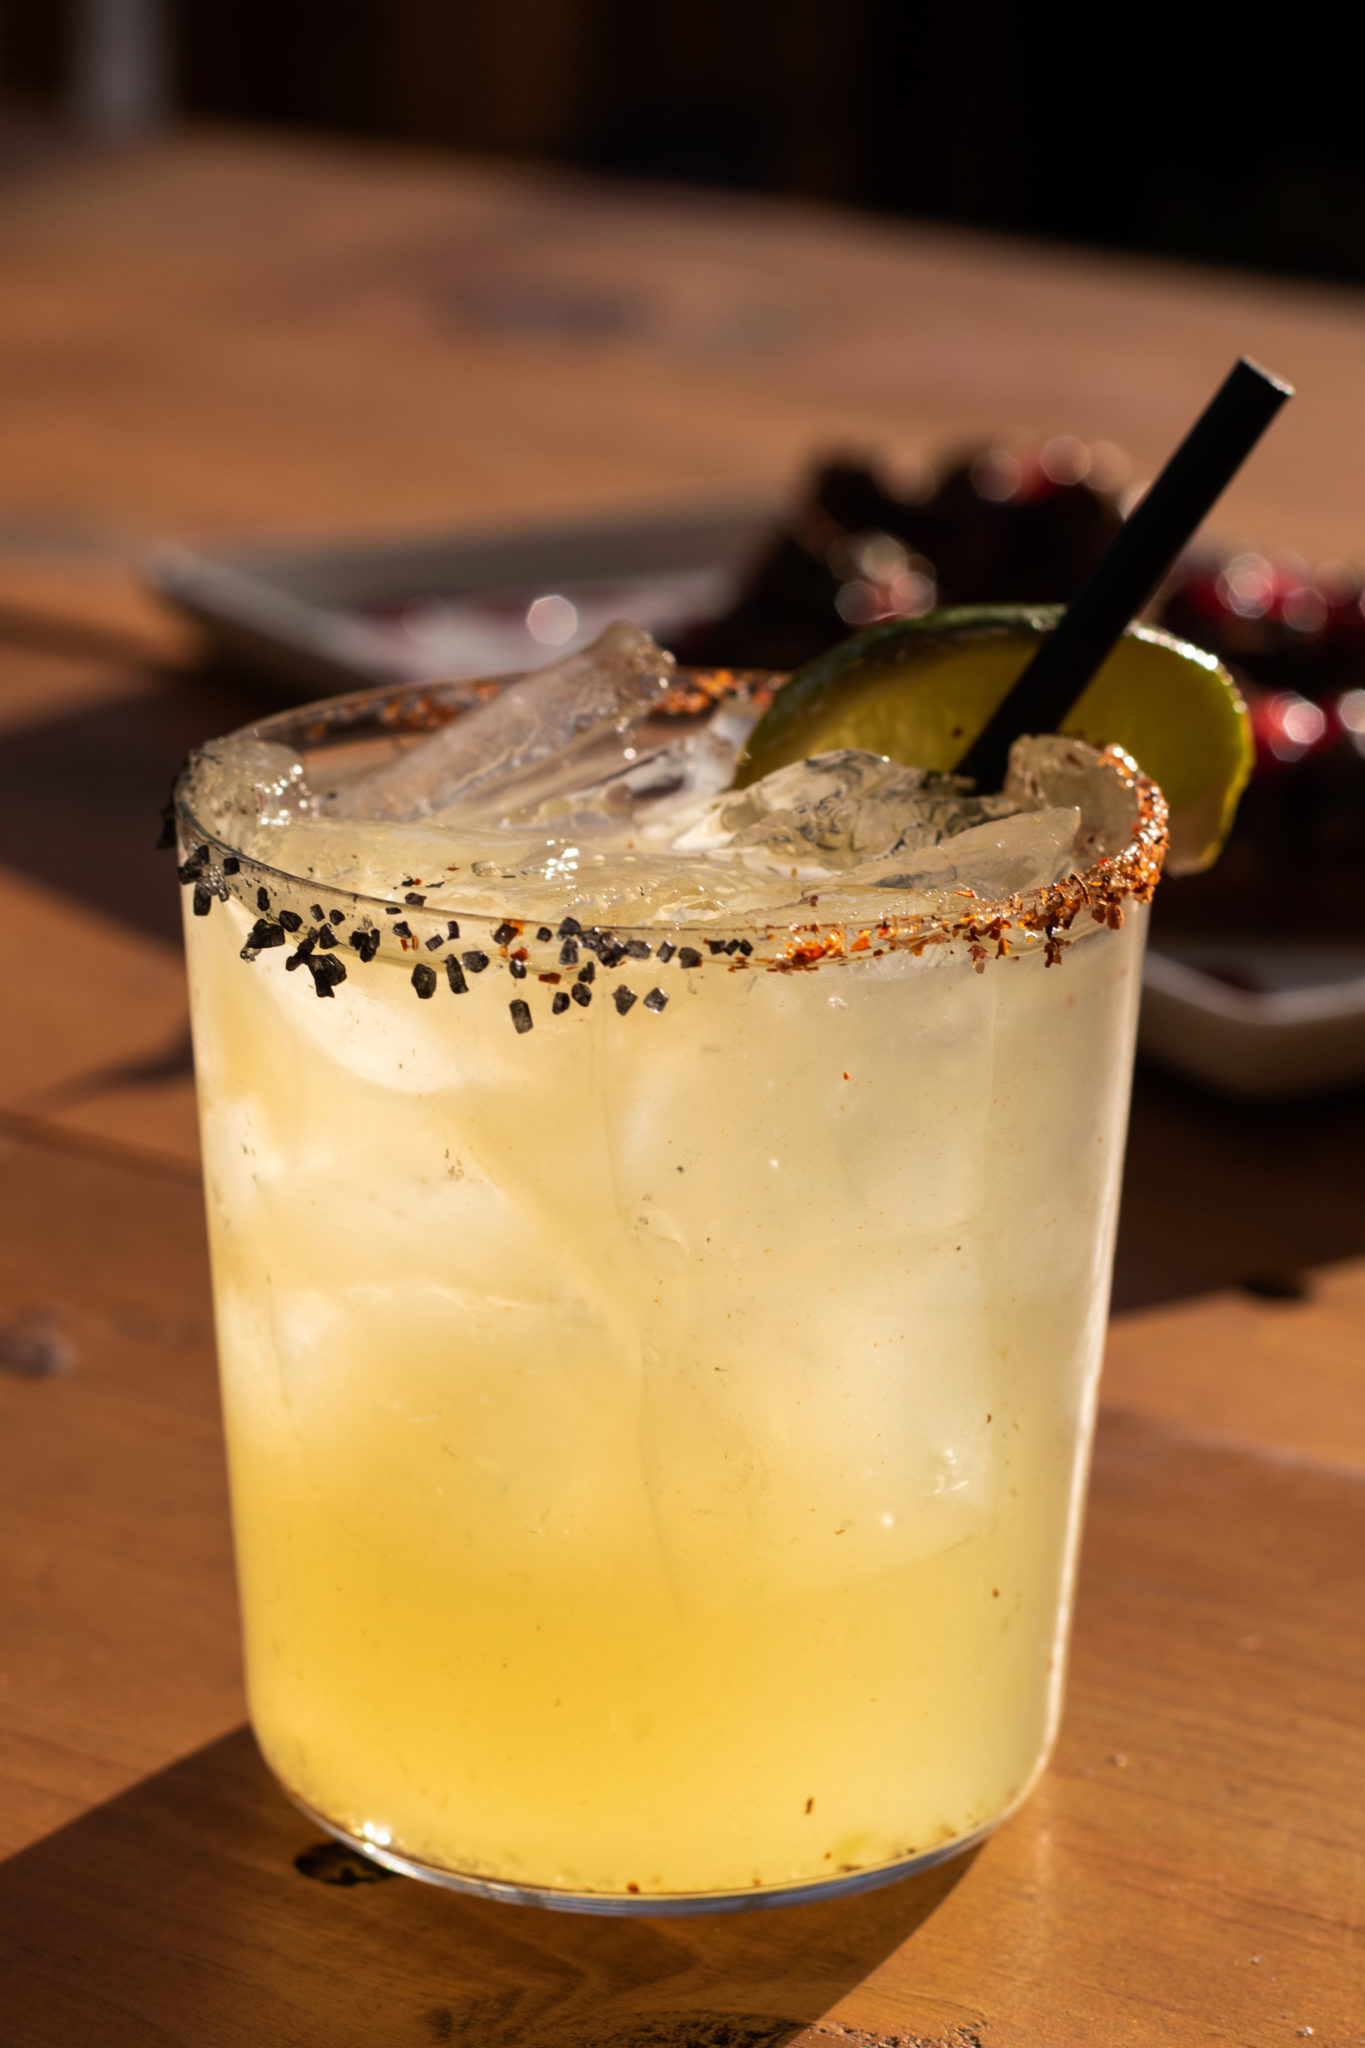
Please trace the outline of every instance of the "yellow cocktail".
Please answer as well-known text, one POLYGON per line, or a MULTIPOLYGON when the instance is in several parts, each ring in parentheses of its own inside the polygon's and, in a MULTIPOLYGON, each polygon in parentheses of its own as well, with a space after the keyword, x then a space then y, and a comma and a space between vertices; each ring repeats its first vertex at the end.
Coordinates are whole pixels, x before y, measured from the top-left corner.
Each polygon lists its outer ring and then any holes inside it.
POLYGON ((451 825, 401 837, 388 897, 335 879, 371 828, 267 812, 264 833, 228 833, 191 771, 180 800, 193 915, 187 917, 218 1319, 253 1723, 275 1773, 327 1825, 404 1869, 546 1903, 653 1912, 874 1882, 962 1847, 1024 1797, 1055 1728, 1114 1229, 1146 899, 1159 859, 1160 801, 1093 756, 1086 772, 1132 798, 1135 835, 1078 881, 1052 879, 1002 912, 949 888, 933 914, 886 894, 880 922, 847 875, 797 918, 587 920, 581 872, 526 911, 525 886, 451 825))

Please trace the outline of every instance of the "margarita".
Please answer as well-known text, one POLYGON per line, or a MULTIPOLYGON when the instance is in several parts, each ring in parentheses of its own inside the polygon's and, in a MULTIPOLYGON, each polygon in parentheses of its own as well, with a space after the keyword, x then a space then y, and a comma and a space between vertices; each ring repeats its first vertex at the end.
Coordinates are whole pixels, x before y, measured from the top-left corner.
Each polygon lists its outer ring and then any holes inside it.
POLYGON ((1145 916, 1161 853, 1162 802, 1125 762, 1071 742, 1026 743, 1004 797, 984 800, 862 754, 834 754, 726 793, 756 697, 661 669, 569 749, 432 775, 432 751, 489 724, 478 692, 391 692, 273 721, 192 761, 179 800, 214 1279, 251 1706, 263 1752, 291 1795, 331 1828, 406 1870, 544 1903, 652 1912, 873 1883, 961 1848, 1024 1798, 1055 1732, 1115 1224, 1145 916), (393 777, 429 762, 406 809, 393 777), (403 733, 466 705, 432 740, 403 733))

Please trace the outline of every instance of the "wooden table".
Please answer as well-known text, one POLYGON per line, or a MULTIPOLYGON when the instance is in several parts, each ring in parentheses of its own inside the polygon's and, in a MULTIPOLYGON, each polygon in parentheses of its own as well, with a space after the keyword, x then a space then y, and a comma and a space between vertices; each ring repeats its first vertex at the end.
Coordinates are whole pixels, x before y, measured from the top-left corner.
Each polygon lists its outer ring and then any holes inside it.
POLYGON ((0 1852, 0 2039, 7 2048, 461 2043, 473 2048, 1059 2047, 1063 2044, 1365 2044, 1365 1630, 1365 1201, 1355 1163, 1365 1119, 1359 1098, 1252 1119, 1154 1077, 1139 1084, 1110 1354, 1066 1722, 1055 1764, 1027 1809, 972 1858, 866 1898, 731 1920, 592 1922, 463 1900, 323 1857, 256 1761, 243 1721, 173 881, 149 850, 149 822, 184 747, 252 714, 249 688, 198 674, 186 635, 139 594, 130 564, 143 537, 401 529, 779 490, 813 446, 853 442, 907 457, 996 424, 1115 438, 1150 469, 1239 349, 1263 355, 1304 391, 1220 516, 1225 530, 1314 552, 1365 555, 1365 306, 1346 294, 1093 259, 750 202, 608 191, 530 174, 210 135, 114 158, 50 162, 0 193, 0 911, 0 1852))

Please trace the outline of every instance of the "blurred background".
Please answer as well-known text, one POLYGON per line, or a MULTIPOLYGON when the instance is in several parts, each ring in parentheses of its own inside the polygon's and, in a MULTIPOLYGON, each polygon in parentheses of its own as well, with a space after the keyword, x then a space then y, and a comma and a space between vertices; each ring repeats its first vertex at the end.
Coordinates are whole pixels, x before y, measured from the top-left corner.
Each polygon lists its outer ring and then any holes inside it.
POLYGON ((1365 279, 1365 154, 1358 109, 1365 26, 1353 11, 1315 2, 1286 13, 1255 3, 1230 10, 1158 0, 1123 19, 989 0, 951 7, 878 0, 502 0, 493 8, 455 0, 5 0, 0 9, 0 85, 12 129, 55 122, 105 134, 143 132, 173 117, 208 118, 526 156, 642 179, 831 199, 884 212, 1335 280, 1365 279))
POLYGON ((1077 242, 1352 281, 1365 277, 1365 159, 1358 105, 1365 27, 1350 8, 1213 8, 1158 0, 1121 22, 997 0, 948 7, 878 0, 502 0, 494 7, 449 0, 5 0, 0 9, 0 81, 10 116, 130 133, 176 117, 207 117, 540 158, 627 176, 794 195, 1077 242))

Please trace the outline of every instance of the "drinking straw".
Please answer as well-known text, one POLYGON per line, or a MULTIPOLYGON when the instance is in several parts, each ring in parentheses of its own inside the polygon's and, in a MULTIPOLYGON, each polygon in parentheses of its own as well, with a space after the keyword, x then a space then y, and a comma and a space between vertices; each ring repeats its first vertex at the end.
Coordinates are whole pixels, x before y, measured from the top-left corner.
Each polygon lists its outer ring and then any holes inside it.
POLYGON ((980 790, 997 790, 1004 780, 1011 743, 1023 733, 1055 733, 1134 617, 1141 611, 1285 401, 1293 395, 1293 386, 1246 358, 1241 358, 1112 542, 1085 585, 1056 624, 957 765, 956 772, 972 777, 980 790))

